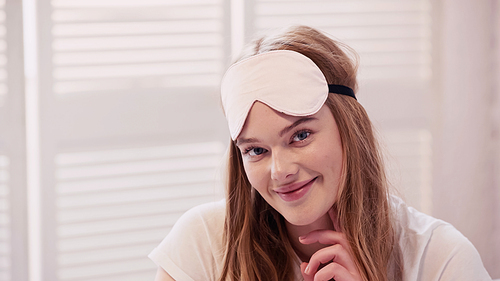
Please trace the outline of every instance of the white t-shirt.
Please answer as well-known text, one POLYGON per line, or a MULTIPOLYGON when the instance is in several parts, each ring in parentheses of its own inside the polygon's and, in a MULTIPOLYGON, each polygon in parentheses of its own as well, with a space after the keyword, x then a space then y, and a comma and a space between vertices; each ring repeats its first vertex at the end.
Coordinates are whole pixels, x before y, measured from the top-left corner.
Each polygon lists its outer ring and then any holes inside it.
MULTIPOLYGON (((392 197, 392 206, 396 213, 397 220, 395 225, 396 237, 401 247, 404 263, 403 280, 412 281, 416 280, 427 281, 439 280, 443 281, 452 280, 491 280, 482 263, 480 256, 472 243, 450 224, 421 213, 410 207, 406 206, 402 200, 396 197, 392 197)), ((188 211, 178 220, 169 234, 148 256, 166 271, 177 281, 185 281, 218 280, 223 267, 224 247, 222 242, 226 202, 222 201, 200 205, 188 211)), ((299 264, 295 270, 296 280, 303 280, 300 273, 299 264)))

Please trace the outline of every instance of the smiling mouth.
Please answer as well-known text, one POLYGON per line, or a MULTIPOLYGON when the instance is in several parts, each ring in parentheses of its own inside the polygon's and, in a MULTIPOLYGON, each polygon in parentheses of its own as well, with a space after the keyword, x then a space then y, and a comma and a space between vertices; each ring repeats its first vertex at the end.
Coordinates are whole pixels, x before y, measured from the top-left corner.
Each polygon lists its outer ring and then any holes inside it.
POLYGON ((275 190, 276 194, 282 199, 285 201, 289 202, 291 201, 295 201, 303 197, 309 190, 312 186, 315 181, 316 181, 317 177, 316 177, 311 180, 281 187, 275 190))

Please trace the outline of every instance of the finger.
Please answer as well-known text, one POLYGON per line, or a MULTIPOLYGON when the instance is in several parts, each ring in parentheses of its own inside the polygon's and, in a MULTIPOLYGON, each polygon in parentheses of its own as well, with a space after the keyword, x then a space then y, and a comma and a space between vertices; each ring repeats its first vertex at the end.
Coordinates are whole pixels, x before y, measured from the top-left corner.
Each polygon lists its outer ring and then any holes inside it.
MULTIPOLYGON (((351 258, 350 253, 351 253, 349 244, 344 234, 339 232, 328 230, 317 230, 311 232, 305 236, 299 238, 299 241, 304 244, 310 244, 318 242, 322 244, 329 245, 341 245, 343 250, 344 254, 341 255, 342 259, 341 258, 342 263, 349 267, 350 270, 356 270, 355 265, 351 258), (346 262, 348 258, 350 262, 346 262)), ((323 256, 325 249, 331 248, 329 247, 317 251, 321 253, 321 259, 320 263, 325 263, 333 259, 335 254, 334 252, 327 252, 328 258, 323 256)), ((315 263, 314 266, 314 270, 316 271, 319 265, 315 263)), ((310 262, 314 260, 310 260, 310 262)))
POLYGON ((324 267, 314 275, 314 281, 327 281, 333 279, 336 281, 356 281, 361 280, 359 274, 351 272, 341 265, 337 263, 330 263, 324 267))
POLYGON ((319 250, 311 256, 308 266, 309 268, 308 274, 311 274, 315 272, 320 268, 321 264, 335 263, 339 264, 347 269, 352 272, 358 272, 355 264, 347 250, 345 250, 341 244, 335 244, 335 245, 319 250))
POLYGON ((339 219, 338 216, 338 211, 336 205, 334 205, 328 212, 328 214, 334 226, 334 230, 340 232, 341 232, 339 219))
POLYGON ((316 230, 311 232, 304 236, 299 237, 299 242, 306 245, 311 244, 318 242, 325 245, 342 244, 348 250, 348 243, 346 238, 344 234, 340 232, 329 230, 316 230))
POLYGON ((313 281, 314 279, 314 274, 306 274, 305 271, 309 263, 303 262, 300 266, 302 276, 304 280, 305 281, 313 281))

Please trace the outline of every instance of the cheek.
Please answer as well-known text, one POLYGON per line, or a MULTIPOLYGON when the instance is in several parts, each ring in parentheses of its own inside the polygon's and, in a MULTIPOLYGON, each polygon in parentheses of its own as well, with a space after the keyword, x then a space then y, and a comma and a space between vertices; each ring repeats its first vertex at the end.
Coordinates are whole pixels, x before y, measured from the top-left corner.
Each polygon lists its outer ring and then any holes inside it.
POLYGON ((322 142, 317 144, 313 147, 307 152, 307 157, 303 160, 305 160, 316 166, 321 167, 332 167, 336 165, 337 154, 330 143, 326 142, 322 142))
POLYGON ((244 169, 247 177, 250 183, 254 188, 259 189, 259 188, 262 184, 262 179, 263 181, 262 175, 262 171, 260 171, 259 166, 254 163, 252 163, 244 162, 244 169))
POLYGON ((337 151, 332 151, 330 155, 330 157, 323 157, 322 162, 324 166, 328 166, 330 168, 334 170, 340 170, 342 166, 342 153, 337 151))
POLYGON ((329 174, 333 173, 335 177, 339 177, 341 172, 343 163, 342 154, 342 148, 336 145, 327 142, 320 146, 318 151, 314 154, 318 156, 314 159, 314 165, 319 169, 329 174))
POLYGON ((335 155, 335 157, 333 161, 332 159, 330 164, 331 166, 333 180, 335 184, 336 187, 339 188, 341 183, 340 183, 342 175, 343 166, 342 155, 340 152, 339 154, 335 155))
POLYGON ((266 173, 262 165, 254 163, 244 163, 243 166, 245 168, 245 172, 249 181, 253 188, 257 189, 257 191, 261 191, 267 187, 268 180, 266 178, 266 173))

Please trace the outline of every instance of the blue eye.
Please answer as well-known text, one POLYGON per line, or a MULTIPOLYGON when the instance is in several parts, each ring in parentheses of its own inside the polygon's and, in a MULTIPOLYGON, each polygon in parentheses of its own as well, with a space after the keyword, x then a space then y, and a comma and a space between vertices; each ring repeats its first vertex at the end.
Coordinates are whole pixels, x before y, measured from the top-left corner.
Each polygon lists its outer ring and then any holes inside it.
POLYGON ((260 147, 251 147, 245 150, 245 154, 249 154, 251 156, 257 156, 262 154, 266 152, 266 150, 260 147))
POLYGON ((300 131, 296 133, 293 138, 293 141, 302 141, 306 139, 311 133, 307 131, 300 131))

